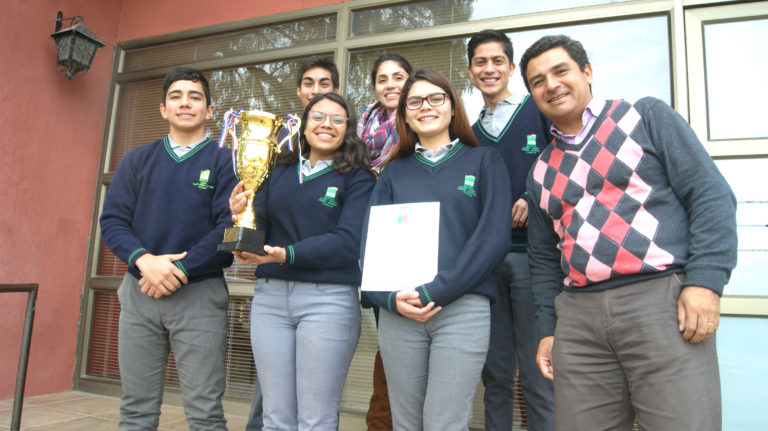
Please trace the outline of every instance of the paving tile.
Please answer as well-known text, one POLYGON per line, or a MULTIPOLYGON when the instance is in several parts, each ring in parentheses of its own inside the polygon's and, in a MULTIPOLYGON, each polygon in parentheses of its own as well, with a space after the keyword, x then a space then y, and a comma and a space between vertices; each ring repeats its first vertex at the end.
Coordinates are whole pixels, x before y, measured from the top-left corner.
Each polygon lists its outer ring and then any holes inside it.
POLYGON ((64 392, 30 397, 25 397, 24 402, 24 406, 41 405, 65 401, 69 401, 91 397, 92 395, 86 393, 73 391, 64 392))
MULTIPOLYGON (((84 416, 83 414, 52 409, 46 405, 40 406, 25 406, 22 411, 22 428, 26 429, 32 427, 75 419, 84 416)), ((0 426, 5 426, 9 427, 11 422, 12 414, 12 410, 0 411, 0 426)))
POLYGON ((90 395, 85 397, 70 400, 44 404, 52 409, 77 413, 83 416, 92 416, 119 410, 120 400, 114 397, 101 396, 97 395, 90 395))
POLYGON ((339 419, 339 431, 358 431, 367 429, 367 427, 365 419, 365 415, 363 415, 341 412, 339 419))
POLYGON ((99 417, 89 416, 70 420, 32 427, 25 427, 23 431, 81 431, 85 430, 92 431, 114 431, 117 427, 118 421, 99 417))
POLYGON ((227 422, 227 426, 230 431, 235 431, 244 430, 246 425, 248 421, 247 417, 231 415, 226 415, 227 422))

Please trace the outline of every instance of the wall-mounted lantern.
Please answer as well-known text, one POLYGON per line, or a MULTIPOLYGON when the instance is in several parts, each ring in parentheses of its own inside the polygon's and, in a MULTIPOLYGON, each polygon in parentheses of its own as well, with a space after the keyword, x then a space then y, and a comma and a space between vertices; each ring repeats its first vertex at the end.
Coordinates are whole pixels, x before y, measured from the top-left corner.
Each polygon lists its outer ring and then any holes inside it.
POLYGON ((78 72, 85 74, 90 67, 97 49, 105 46, 99 39, 86 28, 82 22, 84 20, 82 16, 78 16, 63 18, 62 12, 58 11, 55 26, 55 31, 51 36, 54 40, 57 46, 57 68, 65 73, 66 78, 69 80, 73 79, 78 72), (62 21, 69 20, 69 27, 62 30, 62 21))

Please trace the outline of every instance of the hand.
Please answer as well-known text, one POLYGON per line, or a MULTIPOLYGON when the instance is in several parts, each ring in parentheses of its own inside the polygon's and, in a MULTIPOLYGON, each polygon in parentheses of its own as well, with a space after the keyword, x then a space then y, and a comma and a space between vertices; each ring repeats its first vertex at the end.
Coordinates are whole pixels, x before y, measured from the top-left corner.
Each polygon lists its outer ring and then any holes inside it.
POLYGON ((136 260, 135 265, 141 272, 142 277, 139 281, 141 292, 153 297, 158 298, 164 295, 170 295, 183 285, 188 283, 187 277, 182 270, 172 263, 182 259, 187 256, 187 252, 177 254, 155 255, 148 253, 141 256, 136 260))
POLYGON ((536 362, 540 369, 544 377, 550 380, 554 379, 553 363, 552 358, 552 349, 554 337, 552 336, 542 338, 539 342, 536 357, 536 362))
POLYGON ((415 289, 409 291, 400 291, 396 293, 396 307, 399 314, 410 319, 423 323, 428 320, 440 311, 442 307, 438 306, 436 307, 433 301, 422 307, 418 293, 415 289))
POLYGON ((513 229, 528 227, 528 201, 524 198, 520 198, 514 203, 511 211, 512 225, 513 229))
POLYGON ((235 250, 233 253, 238 262, 245 264, 256 263, 257 265, 269 263, 279 263, 281 264, 286 262, 286 248, 273 246, 265 245, 263 250, 268 254, 264 255, 260 255, 246 251, 235 250))
MULTIPOLYGON (((150 287, 150 288, 146 289, 146 292, 144 292, 144 287, 142 287, 141 292, 146 294, 156 299, 160 299, 164 295, 158 291, 150 287)), ((139 283, 140 287, 144 285, 141 283, 146 283, 144 280, 143 276, 139 283)))
POLYGON ((720 296, 715 292, 707 288, 698 286, 687 286, 683 288, 678 301, 678 313, 679 331, 683 333, 683 338, 690 343, 698 343, 705 340, 715 333, 719 325, 720 307, 720 296))
POLYGON ((234 222, 237 222, 237 215, 241 213, 245 208, 249 197, 254 194, 252 190, 244 190, 244 182, 240 181, 235 187, 231 193, 229 200, 230 209, 233 215, 232 218, 234 222))

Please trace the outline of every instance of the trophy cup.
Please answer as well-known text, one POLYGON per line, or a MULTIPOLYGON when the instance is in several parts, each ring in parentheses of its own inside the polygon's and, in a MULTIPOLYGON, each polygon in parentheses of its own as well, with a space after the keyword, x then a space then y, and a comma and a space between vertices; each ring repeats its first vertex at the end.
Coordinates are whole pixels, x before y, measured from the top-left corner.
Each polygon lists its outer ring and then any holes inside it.
POLYGON ((230 110, 225 114, 224 127, 219 145, 222 146, 228 131, 233 140, 233 162, 236 176, 244 182, 244 189, 254 191, 249 197, 245 208, 238 214, 235 226, 225 229, 222 243, 218 245, 218 251, 229 252, 236 250, 243 250, 264 256, 264 232, 257 229, 257 218, 253 205, 254 196, 263 186, 270 175, 276 161, 276 156, 279 151, 278 136, 283 129, 288 128, 289 134, 284 140, 289 139, 298 129, 299 119, 291 115, 285 120, 279 116, 270 113, 259 111, 230 110), (239 137, 236 130, 240 129, 239 137))

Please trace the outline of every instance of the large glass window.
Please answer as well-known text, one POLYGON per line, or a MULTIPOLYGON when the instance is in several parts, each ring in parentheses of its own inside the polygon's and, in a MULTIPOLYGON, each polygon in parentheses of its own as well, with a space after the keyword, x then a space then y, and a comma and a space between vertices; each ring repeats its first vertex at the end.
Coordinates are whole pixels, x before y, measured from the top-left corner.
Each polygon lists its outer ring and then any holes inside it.
POLYGON ((725 290, 725 295, 741 295, 768 296, 767 285, 763 271, 768 265, 768 190, 764 187, 755 187, 759 184, 768 184, 768 159, 762 158, 754 159, 726 159, 716 161, 718 167, 734 191, 737 201, 737 224, 739 245, 738 250, 738 263, 725 290))
POLYGON ((484 19, 566 9, 632 0, 544 0, 535 2, 524 0, 508 0, 504 1, 490 0, 430 0, 421 2, 409 3, 388 7, 353 11, 350 29, 350 36, 357 36, 436 26, 440 25, 460 23, 484 19))
POLYGON ((768 111, 765 107, 765 102, 768 98, 768 86, 766 82, 768 66, 768 56, 762 54, 768 44, 768 18, 706 24, 704 28, 705 61, 709 138, 713 140, 753 138, 768 138, 768 123, 765 118, 768 111))
POLYGON ((157 46, 128 50, 125 55, 123 72, 136 71, 159 67, 201 62, 296 46, 313 44, 335 40, 337 23, 335 15, 297 21, 267 25, 246 30, 203 37, 157 46))
MULTIPOLYGON (((665 16, 634 19, 508 33, 514 48, 514 61, 517 65, 522 55, 527 48, 542 36, 553 34, 565 34, 582 42, 586 49, 595 73, 594 96, 602 98, 637 98, 645 96, 653 96, 671 104, 671 74, 668 21, 665 16), (606 34, 615 34, 615 37, 605 38, 606 34)), ((353 104, 357 106, 373 103, 373 93, 370 75, 372 64, 378 56, 385 52, 397 53, 409 60, 415 70, 424 67, 432 67, 446 74, 461 94, 468 116, 472 120, 476 119, 483 106, 482 95, 469 80, 466 48, 467 38, 446 41, 403 45, 355 51, 350 54, 347 94, 353 104)), ((510 81, 511 92, 527 93, 520 71, 517 67, 510 81)))
POLYGON ((768 344, 763 341, 768 330, 768 318, 723 317, 720 321, 717 337, 717 349, 719 358, 722 398, 723 430, 734 431, 768 430, 768 416, 764 415, 765 389, 768 385, 768 375, 765 371, 765 367, 768 362, 768 344))
POLYGON ((768 95, 764 71, 768 64, 763 52, 768 40, 768 2, 757 2, 739 3, 692 9, 685 11, 686 41, 690 115, 690 123, 713 157, 756 156, 768 156, 768 126, 765 120, 766 110, 762 102, 768 95))

